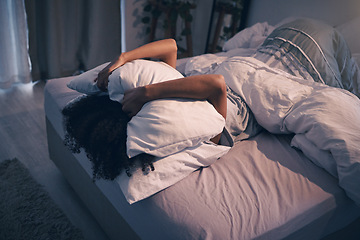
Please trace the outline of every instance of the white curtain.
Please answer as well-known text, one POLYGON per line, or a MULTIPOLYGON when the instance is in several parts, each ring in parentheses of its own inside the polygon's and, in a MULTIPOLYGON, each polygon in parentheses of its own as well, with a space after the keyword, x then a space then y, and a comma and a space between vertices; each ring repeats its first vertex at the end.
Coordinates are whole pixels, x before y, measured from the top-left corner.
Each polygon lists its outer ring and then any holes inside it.
POLYGON ((11 87, 13 83, 19 82, 26 83, 31 81, 31 66, 28 53, 28 35, 24 0, 0 0, 0 88, 7 88, 11 87))

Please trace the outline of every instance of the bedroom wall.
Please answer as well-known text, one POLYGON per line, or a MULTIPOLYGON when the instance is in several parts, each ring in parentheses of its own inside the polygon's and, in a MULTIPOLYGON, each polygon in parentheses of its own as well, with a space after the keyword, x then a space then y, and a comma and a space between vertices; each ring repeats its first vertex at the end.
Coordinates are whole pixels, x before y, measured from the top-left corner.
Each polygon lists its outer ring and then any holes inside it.
MULTIPOLYGON (((146 26, 141 22, 141 15, 144 4, 146 0, 121 0, 123 5, 122 4, 123 14, 123 20, 124 24, 122 29, 124 33, 125 37, 123 42, 126 47, 124 50, 130 50, 135 48, 145 43, 148 37, 145 33, 146 26)), ((194 55, 196 55, 204 53, 207 37, 207 33, 209 25, 209 21, 211 14, 213 0, 196 0, 197 8, 195 14, 193 11, 193 21, 192 25, 193 39, 193 43, 194 55)))
POLYGON ((279 22, 283 18, 296 16, 316 18, 324 20, 334 25, 338 25, 347 21, 348 20, 360 15, 360 0, 284 0, 252 0, 250 8, 249 16, 247 25, 250 26, 257 22, 262 22, 267 21, 268 23, 273 25, 279 22))
MULTIPOLYGON (((316 18, 325 20, 334 25, 338 25, 348 20, 360 15, 360 1, 358 0, 280 0, 252 0, 247 25, 250 26, 257 22, 262 22, 266 21, 270 24, 276 24, 282 19, 288 17, 299 16, 316 18)), ((122 29, 123 33, 123 50, 131 50, 145 43, 147 38, 145 31, 146 26, 141 21, 141 13, 146 0, 121 0, 123 13, 122 15, 124 24, 122 29)), ((194 55, 202 54, 205 50, 210 17, 213 0, 197 0, 198 7, 193 15, 193 41, 194 55)))

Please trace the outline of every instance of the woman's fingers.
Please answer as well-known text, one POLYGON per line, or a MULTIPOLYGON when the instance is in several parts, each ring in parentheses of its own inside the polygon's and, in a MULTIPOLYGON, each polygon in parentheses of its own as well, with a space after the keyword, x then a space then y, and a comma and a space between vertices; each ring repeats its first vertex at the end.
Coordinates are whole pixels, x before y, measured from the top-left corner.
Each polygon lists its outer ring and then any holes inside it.
POLYGON ((103 70, 99 72, 98 77, 95 79, 97 86, 101 91, 106 92, 108 87, 108 79, 110 74, 106 72, 108 70, 104 69, 103 70))
POLYGON ((133 117, 134 116, 140 111, 142 107, 145 103, 146 102, 143 95, 143 90, 140 86, 139 88, 135 88, 127 91, 124 93, 124 96, 122 102, 122 110, 126 113, 127 113, 129 117, 133 117))

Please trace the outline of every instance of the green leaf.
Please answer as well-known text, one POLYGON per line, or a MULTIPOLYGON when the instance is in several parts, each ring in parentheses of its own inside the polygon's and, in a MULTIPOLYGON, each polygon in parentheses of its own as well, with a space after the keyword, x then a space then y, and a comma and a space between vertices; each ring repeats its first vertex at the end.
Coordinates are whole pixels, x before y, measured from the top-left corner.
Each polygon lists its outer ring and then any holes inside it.
POLYGON ((147 16, 142 18, 142 23, 147 24, 150 22, 150 17, 147 16))
POLYGON ((157 17, 156 18, 160 16, 162 12, 158 9, 155 9, 151 12, 153 17, 157 17))
POLYGON ((152 5, 151 4, 147 4, 144 8, 145 13, 146 12, 150 12, 152 8, 152 5))

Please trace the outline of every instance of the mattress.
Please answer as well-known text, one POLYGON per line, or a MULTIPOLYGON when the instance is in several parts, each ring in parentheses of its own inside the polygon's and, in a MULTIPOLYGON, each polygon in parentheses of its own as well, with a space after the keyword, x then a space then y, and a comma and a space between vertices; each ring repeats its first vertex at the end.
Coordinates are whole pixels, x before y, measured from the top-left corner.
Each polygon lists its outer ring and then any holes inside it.
MULTIPOLYGON (((110 181, 98 180, 95 184, 129 225, 141 239, 287 239, 318 239, 346 226, 360 215, 360 209, 349 199, 338 185, 337 180, 325 171, 315 165, 299 151, 290 147, 291 135, 275 135, 267 132, 263 132, 254 138, 236 143, 230 151, 209 167, 200 169, 176 184, 146 199, 131 205, 127 202, 118 185, 110 181)), ((49 80, 45 85, 45 109, 46 117, 58 136, 63 138, 64 134, 62 122, 61 109, 70 101, 80 95, 66 86, 72 77, 49 80)), ((76 160, 86 172, 92 179, 91 165, 84 153, 74 155, 76 160)))

